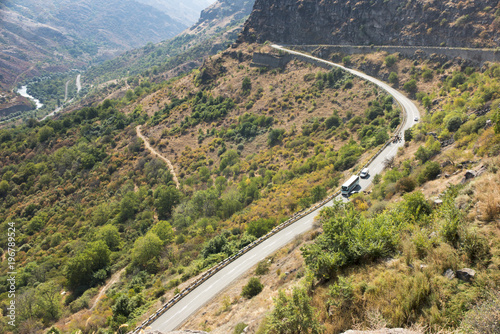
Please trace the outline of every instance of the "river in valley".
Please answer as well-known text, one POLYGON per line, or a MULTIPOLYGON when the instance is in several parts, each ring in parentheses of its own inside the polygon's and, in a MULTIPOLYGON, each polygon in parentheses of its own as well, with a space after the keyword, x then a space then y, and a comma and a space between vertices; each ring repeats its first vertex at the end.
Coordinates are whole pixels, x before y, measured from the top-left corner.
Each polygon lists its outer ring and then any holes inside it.
POLYGON ((20 94, 20 95, 29 99, 35 102, 36 106, 36 109, 40 109, 43 105, 39 100, 28 94, 27 90, 27 86, 22 86, 21 88, 16 91, 20 94))

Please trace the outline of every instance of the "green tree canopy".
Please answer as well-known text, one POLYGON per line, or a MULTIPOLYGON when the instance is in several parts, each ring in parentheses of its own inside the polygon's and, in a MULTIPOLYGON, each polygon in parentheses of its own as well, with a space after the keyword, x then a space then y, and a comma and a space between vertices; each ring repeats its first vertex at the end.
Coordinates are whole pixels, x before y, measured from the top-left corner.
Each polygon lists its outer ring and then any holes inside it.
POLYGON ((154 194, 155 199, 154 204, 157 210, 159 219, 165 220, 171 216, 173 207, 179 203, 180 197, 180 192, 173 186, 168 186, 160 185, 156 190, 154 194))
POLYGON ((152 231, 154 233, 166 244, 166 243, 170 243, 174 238, 174 232, 172 227, 170 223, 166 221, 162 220, 160 220, 157 224, 153 226, 152 231))
POLYGON ((117 227, 113 225, 108 224, 100 228, 98 234, 98 239, 103 240, 106 244, 110 250, 114 251, 117 250, 120 244, 120 235, 117 227))
POLYGON ((162 249, 163 243, 161 239, 153 232, 148 232, 145 236, 139 237, 135 242, 132 251, 132 260, 133 264, 137 266, 145 269, 152 270, 155 266, 162 249))

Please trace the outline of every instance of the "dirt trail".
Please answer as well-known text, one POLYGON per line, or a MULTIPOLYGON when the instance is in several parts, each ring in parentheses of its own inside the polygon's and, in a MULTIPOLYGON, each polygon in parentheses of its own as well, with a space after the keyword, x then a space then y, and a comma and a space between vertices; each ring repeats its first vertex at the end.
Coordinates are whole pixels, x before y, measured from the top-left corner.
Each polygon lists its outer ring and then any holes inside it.
MULTIPOLYGON (((89 312, 92 312, 97 305, 100 300, 109 289, 112 285, 118 281, 121 275, 125 270, 127 268, 122 268, 121 270, 117 272, 113 275, 112 276, 110 280, 99 292, 92 306, 89 310, 89 312)), ((92 316, 93 315, 90 315, 86 322, 86 327, 92 316)))
POLYGON ((146 147, 151 153, 159 158, 165 162, 168 166, 173 177, 173 179, 176 185, 176 188, 179 189, 180 185, 173 166, 169 159, 163 156, 157 151, 149 144, 149 140, 143 136, 140 129, 142 125, 138 125, 136 128, 137 136, 143 140, 146 147))

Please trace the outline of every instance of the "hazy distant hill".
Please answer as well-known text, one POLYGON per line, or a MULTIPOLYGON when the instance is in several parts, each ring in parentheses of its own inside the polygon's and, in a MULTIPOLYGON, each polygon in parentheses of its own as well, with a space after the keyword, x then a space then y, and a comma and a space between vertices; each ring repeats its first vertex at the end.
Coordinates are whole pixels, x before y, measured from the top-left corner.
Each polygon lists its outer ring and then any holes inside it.
POLYGON ((163 11, 167 14, 173 18, 178 20, 186 25, 195 23, 200 17, 200 12, 211 4, 215 2, 215 0, 185 0, 181 2, 173 0, 136 0, 139 2, 154 7, 163 11))
POLYGON ((144 45, 148 42, 158 42, 172 37, 185 29, 186 25, 153 7, 131 0, 84 0, 76 2, 69 0, 7 0, 0 3, 0 79, 4 89, 20 81, 19 74, 30 76, 39 74, 44 67, 49 72, 80 65, 92 59, 105 59, 131 48, 144 45), (34 67, 37 62, 43 62, 34 67))
POLYGON ((129 51, 116 58, 91 68, 85 73, 86 81, 101 82, 126 76, 136 75, 148 71, 154 73, 163 73, 178 67, 176 73, 200 66, 204 58, 225 49, 227 45, 235 41, 243 26, 245 20, 251 12, 255 0, 219 0, 201 12, 198 22, 174 38, 155 45, 149 44, 142 48, 129 51))

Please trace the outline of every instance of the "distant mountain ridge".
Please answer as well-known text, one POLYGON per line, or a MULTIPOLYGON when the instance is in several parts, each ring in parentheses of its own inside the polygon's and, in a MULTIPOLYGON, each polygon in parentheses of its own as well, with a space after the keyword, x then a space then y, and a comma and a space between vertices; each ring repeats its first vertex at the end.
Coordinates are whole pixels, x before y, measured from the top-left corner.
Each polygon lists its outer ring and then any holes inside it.
POLYGON ((368 0, 351 1, 347 0, 257 0, 253 11, 245 26, 241 40, 261 43, 267 40, 288 44, 324 44, 383 45, 487 47, 498 47, 500 43, 500 5, 498 1, 491 0, 466 2, 457 0, 445 1, 432 0, 428 1, 368 0))
POLYGON ((172 18, 160 10, 133 0, 84 0, 76 2, 68 0, 24 0, 14 1, 8 0, 0 4, 0 81, 5 90, 20 80, 19 75, 28 76, 37 76, 45 70, 49 72, 81 66, 90 60, 106 59, 126 50, 144 45, 149 41, 155 43, 173 37, 186 28, 186 24, 172 18))
POLYGON ((200 11, 206 8, 215 2, 215 0, 184 0, 181 2, 173 0, 136 0, 139 2, 156 8, 161 10, 173 18, 187 25, 196 23, 200 16, 200 11))
POLYGON ((235 42, 242 28, 245 20, 252 11, 255 0, 218 0, 202 11, 199 20, 192 26, 174 38, 154 45, 151 43, 141 48, 129 51, 120 56, 88 69, 86 76, 87 80, 98 83, 123 77, 135 75, 147 72, 160 73, 161 78, 165 80, 165 72, 172 71, 174 75, 200 66, 205 58, 227 48, 228 44, 235 42))

